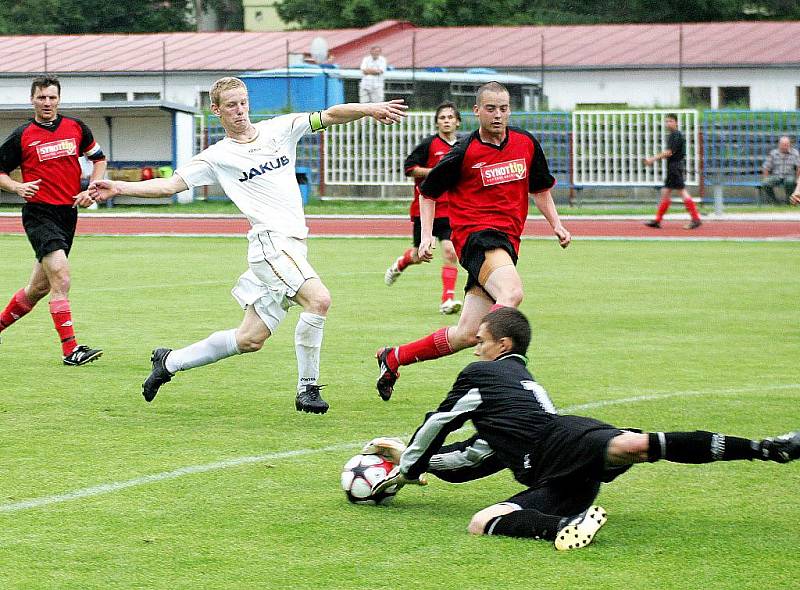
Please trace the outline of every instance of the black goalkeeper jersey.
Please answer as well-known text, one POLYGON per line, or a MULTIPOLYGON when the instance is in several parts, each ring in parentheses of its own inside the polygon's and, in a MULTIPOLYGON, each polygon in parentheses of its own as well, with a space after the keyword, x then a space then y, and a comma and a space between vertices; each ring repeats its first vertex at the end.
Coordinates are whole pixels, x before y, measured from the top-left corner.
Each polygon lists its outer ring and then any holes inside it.
POLYGON ((511 469, 517 480, 526 485, 537 481, 539 469, 538 461, 553 425, 559 418, 545 389, 538 384, 525 366, 526 360, 521 355, 509 354, 492 361, 480 361, 470 364, 460 373, 447 397, 436 411, 428 413, 423 424, 417 429, 401 459, 400 470, 412 480, 427 471, 431 457, 439 451, 448 435, 462 426, 467 420, 471 420, 480 438, 488 444, 505 467, 511 469))

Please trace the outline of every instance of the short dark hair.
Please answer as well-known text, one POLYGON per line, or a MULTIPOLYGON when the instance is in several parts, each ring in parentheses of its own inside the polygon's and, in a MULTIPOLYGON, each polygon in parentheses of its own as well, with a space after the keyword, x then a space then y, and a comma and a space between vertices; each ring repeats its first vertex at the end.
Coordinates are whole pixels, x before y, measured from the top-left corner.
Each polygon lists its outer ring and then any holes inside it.
POLYGON ((435 112, 434 119, 434 123, 437 119, 441 111, 448 108, 453 110, 457 120, 460 122, 461 120, 461 115, 458 109, 455 104, 449 101, 447 101, 438 105, 435 112))
POLYGON ((515 354, 526 355, 531 339, 531 327, 529 322, 525 315, 517 309, 512 307, 501 307, 491 312, 484 317, 482 321, 494 340, 498 340, 505 337, 510 338, 513 344, 511 353, 515 354))
POLYGON ((31 85, 30 97, 33 97, 37 89, 41 89, 46 88, 50 86, 54 86, 58 89, 59 97, 61 92, 61 88, 60 81, 56 77, 50 76, 42 76, 34 79, 31 85))
POLYGON ((665 115, 665 119, 671 119, 677 122, 678 121, 678 117, 677 114, 673 113, 668 113, 665 115))
POLYGON ((487 92, 504 93, 508 94, 510 97, 510 93, 506 87, 502 84, 498 82, 494 81, 490 81, 480 86, 477 91, 476 96, 476 104, 480 105, 481 98, 483 94, 487 92))

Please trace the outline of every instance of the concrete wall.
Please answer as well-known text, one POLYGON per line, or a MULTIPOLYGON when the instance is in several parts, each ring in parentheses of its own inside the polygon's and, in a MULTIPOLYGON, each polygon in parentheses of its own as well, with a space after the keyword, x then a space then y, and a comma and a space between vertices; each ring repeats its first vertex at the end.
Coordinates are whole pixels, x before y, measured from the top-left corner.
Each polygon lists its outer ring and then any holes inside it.
MULTIPOLYGON (((584 71, 546 71, 544 81, 544 91, 551 109, 558 110, 572 110, 579 104, 606 103, 624 103, 634 107, 665 107, 676 106, 680 103, 679 88, 679 75, 676 69, 632 69, 628 70, 584 71)), ((690 69, 683 70, 683 87, 711 87, 711 108, 719 108, 719 88, 729 86, 750 86, 750 108, 756 110, 795 110, 799 108, 797 89, 800 85, 800 67, 790 68, 758 68, 690 69)))

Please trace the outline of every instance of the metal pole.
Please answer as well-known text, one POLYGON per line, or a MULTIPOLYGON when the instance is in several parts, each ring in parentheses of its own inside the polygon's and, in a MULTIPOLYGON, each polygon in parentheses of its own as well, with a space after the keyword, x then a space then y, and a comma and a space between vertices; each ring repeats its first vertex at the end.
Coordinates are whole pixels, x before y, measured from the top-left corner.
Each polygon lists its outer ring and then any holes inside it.
POLYGON ((678 73, 679 95, 679 106, 683 107, 683 97, 682 93, 683 83, 683 27, 681 23, 679 26, 679 30, 678 73))
POLYGON ((412 34, 412 46, 411 50, 412 58, 412 86, 413 96, 417 96, 416 79, 415 73, 416 67, 416 30, 412 34))
POLYGON ((539 107, 540 111, 545 109, 545 61, 544 63, 545 55, 545 42, 544 33, 542 33, 540 37, 540 93, 541 103, 539 107))
POLYGON ((162 95, 162 100, 166 100, 166 90, 167 86, 166 75, 166 42, 165 39, 162 43, 162 95))
POLYGON ((291 87, 290 57, 289 48, 289 41, 287 38, 286 43, 286 63, 287 85, 286 83, 287 91, 287 102, 286 102, 288 111, 292 112, 291 87))

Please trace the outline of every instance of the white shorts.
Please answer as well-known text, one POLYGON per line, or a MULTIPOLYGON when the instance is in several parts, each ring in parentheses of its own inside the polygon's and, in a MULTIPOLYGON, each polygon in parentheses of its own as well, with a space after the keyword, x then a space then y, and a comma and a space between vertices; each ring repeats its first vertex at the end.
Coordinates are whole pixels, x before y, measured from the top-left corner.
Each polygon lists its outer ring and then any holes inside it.
POLYGON ((306 259, 307 249, 305 241, 269 231, 252 231, 248 233, 249 242, 248 253, 248 270, 242 274, 232 290, 232 295, 243 308, 252 305, 259 316, 273 334, 286 315, 287 310, 296 303, 291 299, 308 279, 319 277, 306 259))

